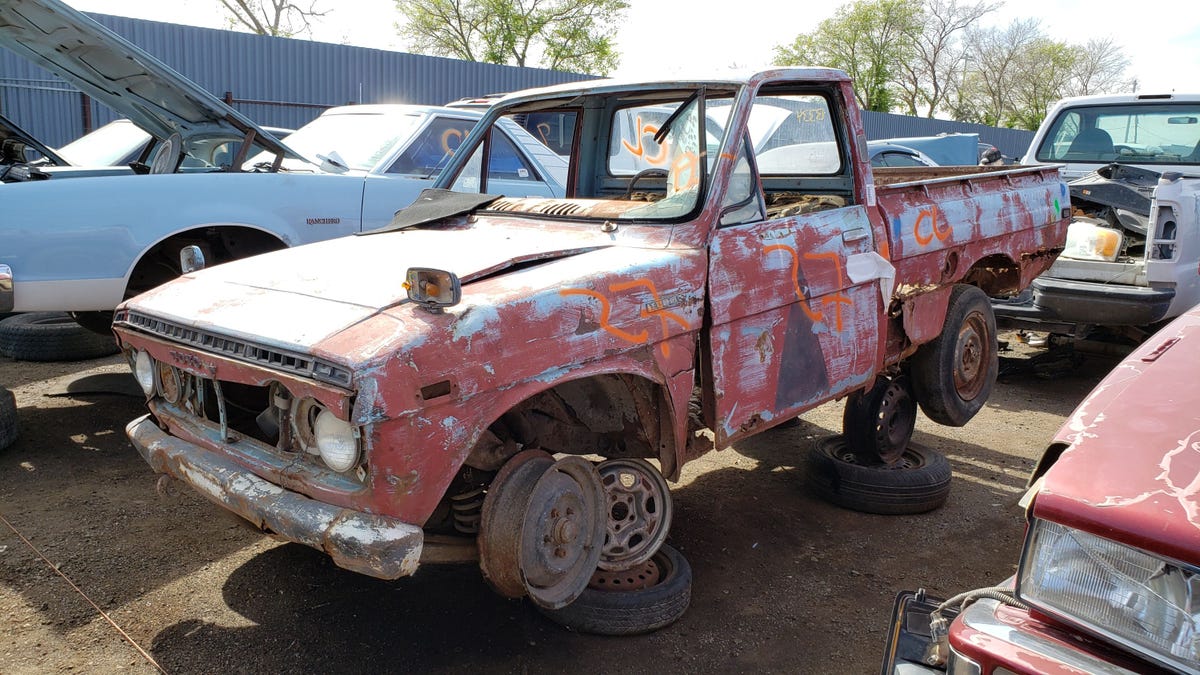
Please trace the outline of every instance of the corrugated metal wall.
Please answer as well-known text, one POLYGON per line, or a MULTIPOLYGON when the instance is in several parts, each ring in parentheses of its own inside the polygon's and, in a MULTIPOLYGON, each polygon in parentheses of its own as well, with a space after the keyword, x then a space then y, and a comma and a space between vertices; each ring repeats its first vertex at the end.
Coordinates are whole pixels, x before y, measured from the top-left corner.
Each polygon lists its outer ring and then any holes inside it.
MULTIPOLYGON (((98 14, 88 14, 220 98, 230 93, 238 110, 264 126, 296 128, 310 121, 324 107, 349 103, 403 103, 440 104, 463 97, 587 79, 591 76, 536 69, 492 65, 396 52, 179 25, 98 14)), ((51 146, 60 146, 84 133, 85 126, 80 94, 58 78, 6 50, 0 48, 0 112, 51 146)), ((957 132, 978 133, 982 141, 995 145, 1008 156, 1021 157, 1032 139, 1032 132, 865 111, 864 122, 869 139, 932 135, 957 132)), ((92 129, 116 118, 113 112, 100 104, 92 104, 89 118, 92 129)))
MULTIPOLYGON (((236 108, 261 125, 296 128, 310 121, 325 107, 350 103, 401 103, 440 104, 464 97, 588 79, 592 76, 529 68, 502 66, 396 52, 179 25, 98 14, 88 15, 222 99, 230 91, 236 108), (244 103, 237 100, 276 102, 272 104, 244 103)), ((51 146, 63 145, 84 132, 81 95, 58 78, 4 49, 0 49, 0 112, 51 146)), ((92 128, 116 118, 111 110, 94 102, 91 116, 92 128)))

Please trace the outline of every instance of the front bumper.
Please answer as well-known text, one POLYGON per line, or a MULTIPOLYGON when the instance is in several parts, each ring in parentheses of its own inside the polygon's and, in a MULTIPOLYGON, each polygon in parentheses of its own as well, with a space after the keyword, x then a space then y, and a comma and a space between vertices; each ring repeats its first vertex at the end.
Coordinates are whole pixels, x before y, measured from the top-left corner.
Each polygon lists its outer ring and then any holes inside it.
POLYGON ((425 535, 420 527, 391 518, 343 508, 317 501, 269 482, 218 454, 200 446, 172 436, 161 430, 148 414, 130 421, 125 432, 139 452, 155 471, 182 480, 210 500, 243 517, 263 530, 287 541, 304 544, 325 552, 342 568, 379 578, 392 579, 413 574, 417 570, 425 535))
POLYGON ((1117 284, 1107 284, 1038 276, 1032 283, 1029 291, 1012 300, 993 300, 992 307, 998 322, 1008 327, 1074 334, 1079 327, 1098 326, 1146 326, 1161 320, 1166 316, 1175 294, 1175 289, 1117 284))
POLYGON ((1053 675, 1085 673, 1100 674, 1131 674, 1145 671, 1149 665, 1133 663, 1119 666, 1116 660, 1126 660, 1114 654, 1101 654, 1094 643, 1046 624, 1030 616, 1027 611, 1003 605, 993 599, 981 599, 967 606, 950 626, 949 638, 952 655, 949 663, 958 665, 958 669, 949 669, 950 673, 993 673, 999 668, 1004 672, 1053 675))

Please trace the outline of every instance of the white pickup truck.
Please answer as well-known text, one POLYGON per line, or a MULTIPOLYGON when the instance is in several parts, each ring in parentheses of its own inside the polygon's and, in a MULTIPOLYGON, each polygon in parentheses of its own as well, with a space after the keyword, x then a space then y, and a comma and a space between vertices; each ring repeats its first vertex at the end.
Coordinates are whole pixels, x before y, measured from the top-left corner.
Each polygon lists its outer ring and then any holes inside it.
POLYGON ((992 306, 1001 325, 1085 338, 1098 327, 1140 340, 1164 321, 1175 317, 1200 302, 1200 116, 1200 94, 1137 95, 1127 94, 1068 98, 1055 105, 1041 125, 1022 164, 1063 164, 1062 174, 1069 182, 1074 215, 1063 254, 1022 294, 1010 300, 995 299, 992 306))
MULTIPOLYGON (((70 312, 80 324, 109 335, 112 309, 123 300, 178 275, 180 247, 198 245, 210 264, 384 226, 433 181, 482 114, 471 110, 405 105, 346 106, 331 109, 289 136, 288 147, 181 75, 57 0, 0 0, 0 44, 26 55, 148 129, 159 122, 174 130, 145 157, 151 175, 94 177, 83 180, 41 180, 0 184, 0 312, 70 312), (191 157, 186 137, 248 140, 237 153, 178 174, 173 172, 191 157), (168 111, 177 105, 199 120, 190 126, 168 111), (247 157, 250 147, 266 148, 260 155, 247 157)), ((563 197, 567 163, 515 122, 507 121, 495 131, 489 173, 494 189, 509 196, 563 197)))

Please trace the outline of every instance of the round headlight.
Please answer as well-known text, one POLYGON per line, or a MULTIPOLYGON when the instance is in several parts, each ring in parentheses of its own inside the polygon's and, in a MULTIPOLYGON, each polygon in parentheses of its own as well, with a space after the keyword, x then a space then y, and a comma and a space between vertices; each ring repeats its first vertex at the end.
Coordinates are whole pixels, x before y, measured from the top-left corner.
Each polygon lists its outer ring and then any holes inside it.
POLYGON ((155 386, 154 361, 146 351, 142 350, 137 350, 135 354, 134 363, 134 373, 137 381, 146 395, 150 396, 154 394, 155 386))
POLYGON ((344 472, 354 467, 358 458, 358 444, 354 427, 339 418, 327 409, 319 412, 314 425, 314 433, 321 458, 332 469, 339 472, 344 472))

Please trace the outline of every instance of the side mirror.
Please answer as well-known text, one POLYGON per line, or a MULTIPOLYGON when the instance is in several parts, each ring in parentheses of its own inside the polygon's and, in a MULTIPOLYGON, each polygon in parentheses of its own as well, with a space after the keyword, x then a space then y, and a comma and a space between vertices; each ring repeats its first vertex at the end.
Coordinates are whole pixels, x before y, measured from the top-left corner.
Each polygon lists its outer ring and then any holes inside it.
POLYGON ((406 273, 406 279, 402 286, 407 290, 409 299, 434 313, 440 313, 444 308, 458 304, 461 299, 461 286, 459 278, 453 272, 427 268, 409 268, 406 273))

